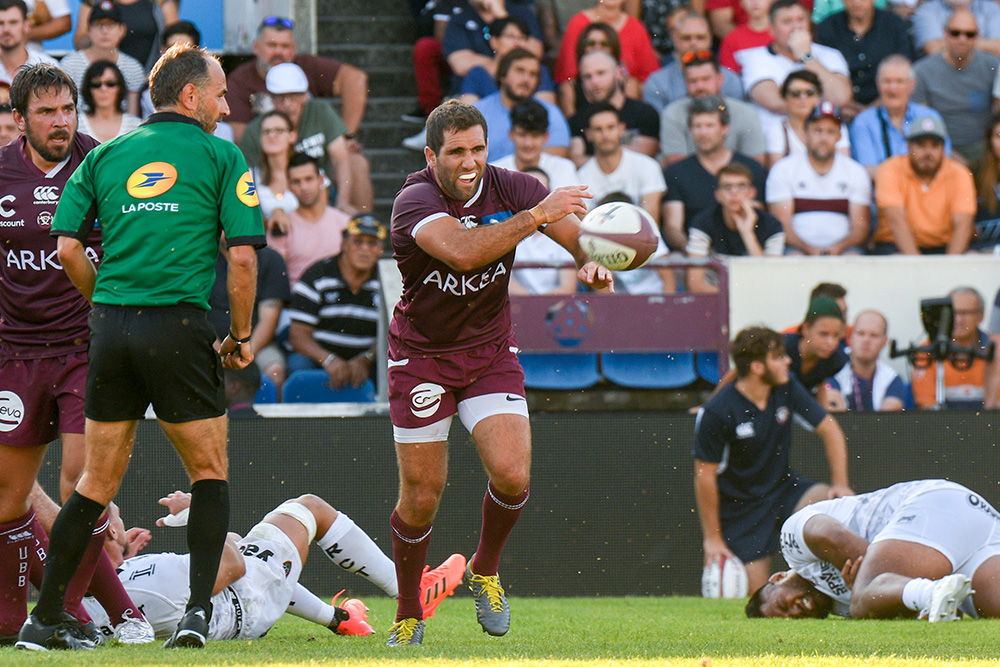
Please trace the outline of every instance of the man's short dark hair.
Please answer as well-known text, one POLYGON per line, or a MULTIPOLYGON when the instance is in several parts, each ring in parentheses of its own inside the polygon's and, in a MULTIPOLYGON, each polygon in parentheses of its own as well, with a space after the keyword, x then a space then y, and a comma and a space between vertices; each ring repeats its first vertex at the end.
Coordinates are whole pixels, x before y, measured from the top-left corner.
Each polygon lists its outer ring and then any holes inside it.
POLYGON ((519 128, 530 133, 544 133, 548 131, 549 123, 548 111, 540 102, 534 99, 529 99, 524 102, 515 106, 510 112, 510 120, 512 128, 519 128))
POLYGON ((435 155, 439 153, 444 142, 444 136, 447 131, 457 132, 466 130, 477 125, 483 128, 484 137, 487 137, 487 127, 485 119, 479 109, 471 105, 453 99, 445 102, 432 111, 428 118, 426 125, 427 145, 435 155))
POLYGON ((732 161, 721 169, 717 175, 716 180, 716 184, 720 183, 723 176, 731 176, 745 178, 753 186, 754 180, 753 175, 750 169, 743 163, 732 161))
POLYGON ((500 60, 497 67, 497 74, 496 79, 498 83, 504 79, 514 62, 524 59, 532 59, 540 64, 540 59, 533 53, 522 47, 515 47, 503 56, 500 60))
POLYGON ((499 37, 508 25, 514 25, 521 33, 523 37, 527 38, 531 35, 529 27, 523 19, 515 16, 510 15, 502 18, 497 18, 488 25, 488 29, 490 38, 499 37))
POLYGON ((164 28, 161 41, 162 46, 167 46, 169 38, 179 34, 186 35, 190 37, 193 41, 195 46, 201 46, 201 33, 193 22, 185 20, 181 20, 164 28))
POLYGON ((769 353, 784 350, 784 344, 782 336, 773 330, 762 326, 750 326, 740 331, 730 344, 730 353, 733 359, 738 377, 742 378, 748 375, 751 363, 755 361, 764 361, 769 353))
POLYGON ((77 87, 72 78, 56 65, 45 63, 36 64, 23 66, 17 70, 10 87, 10 106, 26 117, 28 108, 32 95, 37 96, 41 91, 58 92, 67 88, 74 105, 78 97, 77 87))
POLYGON ((688 126, 690 126, 695 116, 705 114, 716 114, 722 126, 728 126, 730 123, 730 114, 725 100, 720 96, 713 96, 692 99, 688 111, 688 126))
POLYGON ((791 83, 797 80, 803 81, 812 86, 816 89, 819 96, 822 96, 823 89, 821 81, 815 73, 808 70, 795 70, 788 74, 782 84, 781 89, 781 93, 782 97, 787 97, 791 83))
POLYGON ((0 11, 4 11, 12 8, 16 8, 20 9, 23 18, 26 20, 28 15, 28 10, 26 2, 23 0, 0 0, 0 11))
POLYGON ((806 11, 804 5, 798 0, 774 0, 769 10, 769 19, 772 24, 774 23, 776 14, 780 10, 798 6, 799 7, 806 11))
POLYGON ((755 591, 750 597, 744 609, 745 614, 747 618, 766 618, 761 608, 764 601, 764 596, 763 592, 768 586, 773 585, 768 582, 755 591))
POLYGON ((598 114, 603 113, 612 113, 620 124, 621 121, 622 123, 620 111, 609 102, 597 102, 589 105, 586 109, 586 127, 589 127, 591 119, 598 114))
POLYGON ((103 76, 106 71, 111 70, 118 84, 116 96, 115 107, 118 111, 124 111, 124 104, 127 94, 126 84, 122 73, 115 63, 107 60, 97 60, 90 64, 84 74, 82 81, 83 87, 80 94, 86 107, 90 110, 96 109, 91 82, 103 76))
POLYGON ((190 83, 201 89, 207 85, 210 79, 209 60, 215 58, 204 49, 187 44, 181 43, 172 46, 163 54, 153 67, 149 79, 150 95, 155 109, 169 108, 177 104, 184 86, 190 83))
POLYGON ((847 291, 842 285, 830 282, 821 282, 814 287, 810 294, 810 300, 823 296, 833 299, 840 299, 846 297, 847 291))
POLYGON ((295 152, 289 159, 287 171, 291 172, 291 169, 305 165, 311 165, 316 168, 318 174, 323 172, 318 161, 314 158, 306 153, 300 152, 295 152))

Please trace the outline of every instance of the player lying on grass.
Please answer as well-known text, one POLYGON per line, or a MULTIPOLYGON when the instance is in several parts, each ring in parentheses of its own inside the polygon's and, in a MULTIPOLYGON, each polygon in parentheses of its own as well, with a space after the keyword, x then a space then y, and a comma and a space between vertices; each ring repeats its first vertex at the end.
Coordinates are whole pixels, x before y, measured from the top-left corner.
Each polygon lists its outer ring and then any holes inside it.
POLYGON ((830 613, 857 618, 925 617, 931 622, 956 620, 961 612, 974 617, 1000 617, 1000 516, 985 499, 959 484, 943 480, 920 480, 898 484, 869 493, 819 502, 799 510, 784 523, 781 533, 782 554, 792 569, 775 574, 752 595, 745 609, 748 617, 823 618, 830 613))
MULTIPOLYGON (((359 600, 343 601, 341 607, 330 606, 297 582, 311 543, 315 541, 331 561, 340 567, 372 581, 390 596, 397 596, 394 564, 350 518, 317 496, 307 494, 280 504, 251 529, 245 538, 231 532, 226 543, 212 597, 213 610, 208 639, 251 639, 264 636, 286 611, 344 634, 369 634, 372 630, 365 621, 367 609, 359 600)), ((119 577, 133 602, 142 608, 157 637, 171 637, 187 605, 189 555, 163 552, 124 558, 129 540, 118 512, 113 512, 106 546, 119 571, 119 577)), ((463 556, 454 554, 435 570, 425 570, 421 584, 421 601, 426 618, 432 617, 435 609, 461 583, 466 564, 463 556)), ((158 525, 184 525, 191 494, 177 491, 160 500, 170 511, 170 515, 157 521, 158 525)), ((105 616, 96 604, 90 603, 87 608, 98 623, 105 616)), ((54 506, 39 515, 54 514, 59 509, 54 506)))

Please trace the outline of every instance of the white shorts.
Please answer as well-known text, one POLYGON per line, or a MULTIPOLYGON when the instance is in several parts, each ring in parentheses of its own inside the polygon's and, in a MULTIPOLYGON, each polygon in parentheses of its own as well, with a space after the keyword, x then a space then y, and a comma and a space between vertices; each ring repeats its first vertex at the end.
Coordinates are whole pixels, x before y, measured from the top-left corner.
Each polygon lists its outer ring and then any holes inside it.
MULTIPOLYGON (((460 420, 470 434, 479 422, 488 417, 501 414, 516 414, 528 419, 527 402, 523 397, 507 393, 491 393, 462 400, 457 405, 457 410, 460 420)), ((399 443, 447 442, 453 415, 450 415, 433 423, 422 427, 408 428, 393 426, 394 440, 399 443)))
POLYGON ((267 633, 286 611, 301 573, 302 564, 298 550, 290 538, 273 524, 259 523, 238 543, 246 563, 246 574, 229 587, 236 595, 234 609, 243 615, 235 638, 250 639, 260 637, 267 633))

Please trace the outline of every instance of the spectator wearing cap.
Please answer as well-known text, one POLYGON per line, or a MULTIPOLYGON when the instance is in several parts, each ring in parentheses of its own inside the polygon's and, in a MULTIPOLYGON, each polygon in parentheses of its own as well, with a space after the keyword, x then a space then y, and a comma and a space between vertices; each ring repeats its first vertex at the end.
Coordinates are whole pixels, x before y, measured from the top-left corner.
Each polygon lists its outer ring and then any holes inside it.
POLYGON ((119 6, 111 0, 100 0, 89 12, 87 33, 90 44, 87 48, 70 53, 60 61, 59 66, 73 79, 81 93, 80 105, 85 106, 82 95, 85 73, 93 62, 105 60, 115 64, 122 73, 127 91, 126 102, 126 112, 137 117, 140 112, 139 99, 140 93, 148 84, 145 70, 140 62, 119 50, 119 46, 127 32, 119 6))
POLYGON ((20 132, 13 118, 12 108, 9 103, 0 103, 0 146, 5 145, 20 136, 20 132))
MULTIPOLYGON (((794 153, 805 153, 806 121, 822 98, 822 85, 817 75, 810 71, 804 69, 791 72, 782 83, 781 93, 786 102, 787 116, 781 121, 770 126, 766 134, 767 158, 768 164, 772 165, 782 158, 794 153)), ((845 155, 850 155, 849 133, 842 127, 841 135, 835 148, 845 155)))
POLYGON ((879 222, 873 237, 875 254, 956 254, 965 252, 971 240, 974 216, 977 208, 975 184, 971 172, 957 160, 945 156, 944 148, 946 133, 941 120, 935 116, 915 119, 908 131, 908 154, 889 158, 879 167, 875 181, 875 198, 878 209, 879 222))
MULTIPOLYGON (((121 12, 122 21, 127 27, 127 34, 121 42, 119 49, 142 64, 148 73, 159 58, 160 36, 165 28, 178 21, 180 0, 114 0, 121 12)), ((73 42, 75 49, 87 49, 90 45, 90 39, 87 33, 90 15, 96 5, 106 0, 81 0, 73 42)))
POLYGON ((299 207, 288 215, 287 231, 275 225, 267 233, 268 246, 273 248, 284 258, 287 265, 289 283, 292 288, 307 268, 318 261, 338 254, 341 250, 342 234, 350 218, 342 211, 329 205, 325 176, 318 162, 305 153, 296 153, 289 159, 287 170, 287 186, 298 202, 299 207))
MULTIPOLYGON (((881 62, 877 70, 876 81, 880 103, 865 110, 856 116, 850 127, 850 140, 852 155, 874 177, 880 164, 889 157, 906 154, 908 150, 906 133, 917 117, 932 116, 940 119, 940 114, 931 108, 910 100, 917 83, 910 60, 901 55, 891 55, 881 62)), ((951 149, 950 140, 945 140, 945 153, 950 156, 951 149)))
POLYGON ((693 100, 716 96, 720 96, 728 111, 730 120, 730 128, 724 143, 728 149, 751 157, 763 163, 765 158, 765 142, 759 118, 753 107, 739 99, 722 95, 722 89, 724 78, 720 67, 712 52, 700 52, 690 52, 683 54, 681 62, 687 94, 684 98, 674 101, 663 110, 660 120, 660 146, 664 166, 680 160, 696 152, 695 143, 687 128, 688 112, 693 100))
POLYGON ((529 99, 511 109, 509 139, 513 147, 513 153, 490 163, 495 166, 514 171, 526 172, 532 169, 539 169, 546 174, 549 189, 578 184, 576 168, 572 161, 566 158, 557 156, 543 150, 549 139, 549 115, 545 106, 537 100, 529 99))
POLYGON ((42 52, 27 48, 30 34, 30 26, 27 19, 28 10, 24 0, 0 0, 0 60, 0 82, 9 86, 16 72, 20 67, 41 62, 56 64, 55 60, 42 52))
POLYGON ((277 16, 267 16, 260 23, 253 46, 254 58, 234 69, 227 77, 227 99, 230 109, 228 120, 232 126, 238 144, 246 127, 255 116, 272 108, 265 77, 273 67, 283 63, 295 63, 305 72, 308 93, 315 98, 339 97, 347 142, 353 142, 363 120, 367 102, 368 78, 364 71, 351 65, 325 57, 298 53, 293 31, 294 23, 290 19, 277 16))
MULTIPOLYGON (((282 63, 270 68, 266 78, 267 89, 275 108, 285 113, 292 122, 296 136, 295 151, 307 154, 329 170, 330 178, 336 186, 336 206, 349 215, 359 211, 372 209, 373 195, 369 164, 363 153, 352 149, 347 137, 347 127, 333 108, 327 102, 308 98, 309 82, 304 70, 294 63, 282 63)), ((239 144, 250 167, 256 167, 261 155, 261 118, 257 117, 247 125, 239 144)))
POLYGON ((767 178, 767 199, 769 210, 784 226, 789 254, 834 255, 861 253, 870 230, 871 180, 864 168, 850 157, 837 152, 836 145, 842 130, 839 109, 829 101, 821 101, 806 120, 805 153, 792 154, 776 162, 767 178))
POLYGON ((663 207, 663 225, 665 241, 673 250, 684 251, 688 244, 688 231, 692 221, 699 213, 716 205, 714 194, 717 177, 722 168, 732 163, 741 163, 750 170, 754 187, 758 197, 763 197, 766 174, 761 164, 753 158, 727 148, 726 139, 730 129, 729 110, 721 97, 710 96, 691 100, 687 116, 687 126, 695 146, 695 151, 693 155, 667 166, 664 172, 667 189, 663 207))
POLYGON ((357 387, 374 377, 380 283, 375 274, 375 268, 388 234, 386 227, 371 214, 360 214, 351 218, 343 232, 343 245, 339 255, 321 260, 308 268, 294 287, 290 311, 291 321, 288 339, 295 351, 288 357, 289 372, 312 368, 322 368, 328 373, 331 387, 335 389, 349 385, 357 387))
POLYGON ((990 92, 994 87, 997 72, 1000 68, 1000 57, 978 49, 976 39, 979 30, 976 17, 967 8, 958 8, 948 19, 944 35, 944 49, 917 62, 914 67, 917 82, 913 96, 914 101, 932 107, 940 113, 948 130, 955 153, 968 164, 974 164, 982 157, 985 145, 984 134, 992 103, 990 92))
POLYGON ((787 112, 786 100, 781 96, 781 86, 790 72, 802 69, 808 70, 818 77, 826 98, 838 105, 849 104, 852 100, 852 90, 847 62, 838 50, 812 42, 808 12, 797 0, 774 0, 769 11, 774 42, 770 45, 745 50, 741 54, 743 84, 749 98, 757 105, 765 132, 787 112))

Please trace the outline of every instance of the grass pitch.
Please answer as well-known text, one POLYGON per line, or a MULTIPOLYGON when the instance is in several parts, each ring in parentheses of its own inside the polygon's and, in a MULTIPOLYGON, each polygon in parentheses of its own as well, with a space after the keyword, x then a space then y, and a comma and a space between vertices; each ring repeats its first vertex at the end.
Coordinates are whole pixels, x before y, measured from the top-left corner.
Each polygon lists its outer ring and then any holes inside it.
POLYGON ((371 609, 370 620, 378 633, 369 637, 342 637, 287 614, 267 637, 252 641, 211 642, 203 651, 163 651, 158 643, 142 647, 107 646, 90 653, 31 653, 0 648, 0 666, 91 665, 133 667, 140 665, 236 665, 388 667, 407 664, 456 666, 481 665, 492 667, 596 667, 604 665, 710 667, 771 667, 776 665, 834 667, 849 665, 919 667, 935 665, 1000 665, 1000 620, 970 620, 932 625, 922 621, 770 620, 744 618, 741 601, 720 601, 691 598, 512 598, 512 630, 505 638, 490 638, 480 630, 467 592, 445 601, 428 625, 422 648, 388 650, 384 645, 396 606, 390 599, 364 599, 371 609))

